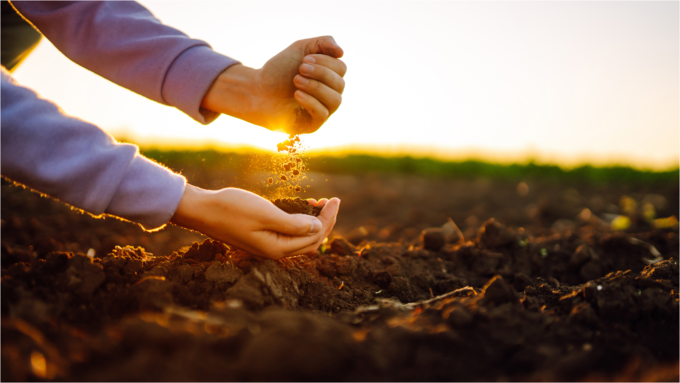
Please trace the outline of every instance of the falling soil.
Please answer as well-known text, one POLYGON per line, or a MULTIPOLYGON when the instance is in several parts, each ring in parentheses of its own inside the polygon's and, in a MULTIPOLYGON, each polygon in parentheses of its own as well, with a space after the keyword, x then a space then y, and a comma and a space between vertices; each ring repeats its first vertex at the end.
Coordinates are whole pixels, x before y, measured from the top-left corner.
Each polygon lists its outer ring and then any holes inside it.
POLYGON ((290 214, 304 214, 318 216, 320 213, 323 207, 310 205, 308 201, 298 198, 285 198, 281 199, 276 199, 271 202, 282 210, 290 214))
MULTIPOLYGON (((278 175, 277 188, 268 195, 271 197, 285 197, 292 196, 301 191, 302 187, 296 184, 306 178, 304 172, 306 168, 303 164, 303 153, 306 148, 303 144, 299 135, 294 134, 290 134, 287 140, 277 144, 278 155, 274 157, 273 168, 274 171, 281 171, 284 173, 278 175)), ((268 185, 273 185, 274 181, 271 177, 267 179, 268 185)))
MULTIPOLYGON (((24 223, 3 200, 2 293, 2 380, 162 381, 302 381, 379 380, 383 381, 610 380, 678 380, 679 337, 678 284, 678 229, 639 225, 635 231, 617 232, 593 219, 565 230, 536 235, 490 218, 472 235, 462 233, 453 221, 422 231, 415 241, 351 241, 337 235, 313 254, 263 262, 220 242, 208 239, 155 256, 141 247, 117 246, 106 252, 87 255, 78 251, 56 251, 59 232, 35 219, 24 223), (27 248, 16 244, 24 233, 40 246, 27 248)), ((310 214, 311 205, 298 198, 272 201, 287 212, 310 214)), ((68 211, 75 223, 87 218, 68 211)))

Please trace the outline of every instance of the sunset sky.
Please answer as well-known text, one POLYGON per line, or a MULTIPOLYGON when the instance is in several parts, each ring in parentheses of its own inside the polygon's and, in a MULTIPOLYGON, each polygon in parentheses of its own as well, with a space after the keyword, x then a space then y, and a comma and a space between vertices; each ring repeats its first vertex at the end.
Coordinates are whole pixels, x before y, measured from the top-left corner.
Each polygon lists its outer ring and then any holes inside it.
MULTIPOLYGON (((256 68, 297 39, 332 34, 345 51, 348 70, 342 107, 318 132, 304 138, 311 149, 349 149, 455 158, 477 157, 504 161, 523 160, 530 156, 542 161, 571 165, 583 162, 624 164, 660 168, 677 167, 680 152, 679 5, 675 2, 290 2, 260 2, 143 1, 146 6, 164 22, 211 44, 214 49, 256 68)), ((138 96, 70 62, 45 39, 14 74, 17 80, 59 104, 67 113, 95 123, 118 138, 125 138, 143 145, 249 145, 273 151, 283 136, 224 115, 210 126, 202 126, 179 111, 138 96)))

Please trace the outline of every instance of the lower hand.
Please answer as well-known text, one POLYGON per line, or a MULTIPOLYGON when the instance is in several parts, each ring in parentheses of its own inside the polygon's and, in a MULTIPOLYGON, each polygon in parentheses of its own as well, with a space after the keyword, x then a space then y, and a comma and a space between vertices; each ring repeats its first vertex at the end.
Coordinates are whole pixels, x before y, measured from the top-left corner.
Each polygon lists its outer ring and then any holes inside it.
POLYGON ((271 59, 260 69, 252 69, 239 64, 233 65, 219 75, 206 94, 200 107, 213 111, 230 115, 263 127, 272 130, 295 134, 311 133, 317 130, 340 106, 345 85, 343 77, 346 72, 346 65, 338 59, 343 56, 343 51, 330 36, 297 41, 271 59))
MULTIPOLYGON (((229 188, 214 191, 204 190, 188 184, 176 212, 170 222, 177 225, 197 231, 245 251, 259 258, 277 259, 289 256, 305 254, 316 250, 330 233, 336 221, 340 200, 336 198, 329 200, 324 199, 317 202, 324 208, 318 218, 312 216, 299 214, 288 214, 260 196, 241 189, 229 188)), ((309 200, 315 206, 317 201, 309 200)))

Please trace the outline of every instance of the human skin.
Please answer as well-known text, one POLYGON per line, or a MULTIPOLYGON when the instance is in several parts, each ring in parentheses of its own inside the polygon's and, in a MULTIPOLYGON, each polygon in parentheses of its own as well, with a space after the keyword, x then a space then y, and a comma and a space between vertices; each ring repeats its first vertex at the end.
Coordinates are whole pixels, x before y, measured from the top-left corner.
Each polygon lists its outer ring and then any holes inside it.
POLYGON ((339 59, 344 53, 332 37, 326 36, 297 41, 272 58, 261 69, 253 69, 240 64, 232 65, 219 75, 207 92, 201 104, 202 108, 232 116, 271 130, 297 134, 315 132, 337 110, 341 103, 345 84, 343 77, 347 69, 346 65, 339 59), (304 123, 295 123, 301 107, 312 117, 304 123))
POLYGON ((261 259, 279 259, 284 257, 305 254, 316 250, 330 233, 336 221, 340 200, 336 198, 318 200, 308 200, 311 205, 324 206, 318 218, 301 214, 287 214, 270 202, 255 194, 238 188, 227 188, 215 191, 205 190, 188 184, 175 214, 171 220, 173 224, 195 230, 247 252, 261 259))
MULTIPOLYGON (((229 115, 272 130, 282 130, 288 133, 310 133, 316 131, 340 105, 345 84, 343 77, 346 72, 346 65, 339 59, 344 53, 331 36, 297 41, 271 59, 261 69, 253 69, 239 64, 231 66, 219 75, 206 94, 201 104, 202 108, 229 115), (304 108, 311 117, 301 124, 296 119, 300 108, 304 108)), ((215 191, 204 190, 188 184, 178 207, 170 223, 198 231, 243 250, 259 258, 274 259, 303 254, 316 250, 330 233, 335 223, 340 203, 339 199, 308 200, 310 204, 324 206, 318 218, 306 215, 285 213, 270 202, 255 194, 241 189, 227 188, 215 191)))

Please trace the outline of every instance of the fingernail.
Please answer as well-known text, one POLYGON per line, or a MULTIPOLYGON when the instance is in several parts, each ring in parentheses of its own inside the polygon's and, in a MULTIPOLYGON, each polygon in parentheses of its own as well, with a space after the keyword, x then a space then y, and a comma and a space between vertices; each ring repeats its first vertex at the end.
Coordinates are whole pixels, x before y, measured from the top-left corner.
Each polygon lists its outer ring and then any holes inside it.
POLYGON ((296 76, 296 78, 297 82, 301 85, 307 85, 309 81, 308 79, 302 76, 296 76))
POLYGON ((307 56, 303 58, 303 62, 306 63, 315 63, 315 61, 314 57, 310 56, 307 56))
POLYGON ((319 219, 314 218, 312 221, 312 222, 309 234, 314 234, 318 233, 321 229, 322 228, 322 224, 319 219))
POLYGON ((306 64, 302 64, 300 70, 304 73, 312 73, 314 69, 313 66, 306 64))

